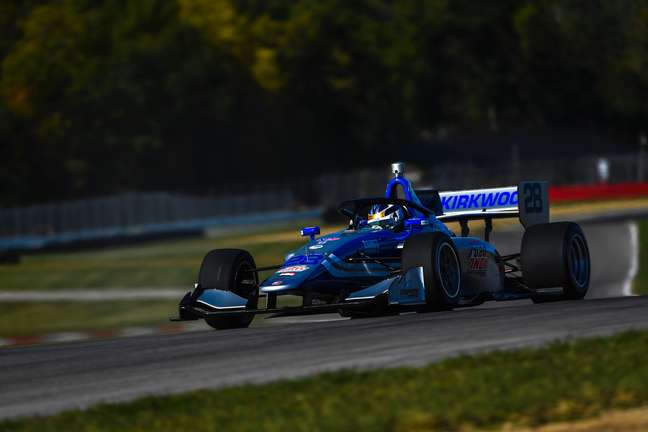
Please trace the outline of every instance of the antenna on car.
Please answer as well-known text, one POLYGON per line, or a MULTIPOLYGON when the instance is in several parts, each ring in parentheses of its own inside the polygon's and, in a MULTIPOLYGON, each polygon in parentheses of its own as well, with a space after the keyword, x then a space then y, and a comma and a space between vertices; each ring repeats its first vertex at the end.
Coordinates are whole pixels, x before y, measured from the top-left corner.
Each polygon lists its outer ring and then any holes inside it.
POLYGON ((405 164, 402 162, 396 162, 391 164, 391 168, 392 172, 395 176, 395 177, 399 177, 403 176, 405 169, 405 164))

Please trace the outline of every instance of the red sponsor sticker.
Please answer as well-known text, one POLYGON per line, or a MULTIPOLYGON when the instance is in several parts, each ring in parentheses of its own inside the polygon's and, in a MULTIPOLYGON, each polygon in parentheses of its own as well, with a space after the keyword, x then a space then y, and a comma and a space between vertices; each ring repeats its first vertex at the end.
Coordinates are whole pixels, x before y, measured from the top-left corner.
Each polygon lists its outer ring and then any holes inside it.
POLYGON ((291 266, 283 268, 277 271, 277 273, 291 273, 302 272, 307 270, 310 268, 306 265, 293 265, 295 266, 291 266))
POLYGON ((469 272, 486 272, 488 267, 488 255, 484 249, 480 247, 475 247, 470 250, 469 257, 469 272))

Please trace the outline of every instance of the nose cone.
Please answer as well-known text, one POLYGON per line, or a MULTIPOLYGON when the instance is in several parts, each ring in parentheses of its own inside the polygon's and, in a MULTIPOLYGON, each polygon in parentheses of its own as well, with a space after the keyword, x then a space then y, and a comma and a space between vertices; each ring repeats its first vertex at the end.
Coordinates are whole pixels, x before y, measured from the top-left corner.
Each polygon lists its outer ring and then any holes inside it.
POLYGON ((297 265, 290 265, 282 267, 263 283, 261 290, 263 292, 273 292, 289 290, 297 287, 302 283, 309 278, 314 269, 318 265, 299 264, 297 265))
POLYGON ((341 232, 337 232, 320 237, 308 243, 288 256, 281 268, 261 284, 261 292, 271 292, 286 291, 297 289, 305 282, 319 276, 326 270, 323 264, 329 254, 334 253, 334 254, 343 253, 348 246, 348 242, 354 237, 346 235, 341 232))
POLYGON ((274 274, 264 281, 261 287, 261 292, 273 292, 290 290, 299 287, 303 282, 320 274, 322 270, 321 263, 325 257, 321 254, 309 254, 307 255, 295 255, 288 259, 279 270, 277 270, 274 274))

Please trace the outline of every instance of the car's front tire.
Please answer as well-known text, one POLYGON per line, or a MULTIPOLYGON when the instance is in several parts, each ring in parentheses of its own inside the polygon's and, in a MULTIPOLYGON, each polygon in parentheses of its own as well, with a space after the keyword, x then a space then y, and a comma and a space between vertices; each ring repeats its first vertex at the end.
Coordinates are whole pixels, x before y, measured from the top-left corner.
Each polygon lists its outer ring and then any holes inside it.
MULTIPOLYGON (((238 249, 217 249, 209 252, 203 259, 199 273, 198 282, 202 289, 218 289, 232 292, 240 296, 248 299, 248 308, 256 308, 258 303, 258 277, 256 273, 248 271, 256 267, 253 257, 247 251, 238 249)), ((222 330, 248 327, 255 316, 251 313, 227 317, 205 318, 206 323, 213 328, 222 330)))

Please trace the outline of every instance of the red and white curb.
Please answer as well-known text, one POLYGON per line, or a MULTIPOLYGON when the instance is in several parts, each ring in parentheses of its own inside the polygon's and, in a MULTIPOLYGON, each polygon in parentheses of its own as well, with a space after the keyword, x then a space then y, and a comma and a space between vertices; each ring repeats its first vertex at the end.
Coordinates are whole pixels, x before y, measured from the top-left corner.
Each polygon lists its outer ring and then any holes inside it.
POLYGON ((41 335, 15 336, 0 337, 0 347, 21 346, 43 344, 82 341, 151 335, 181 333, 208 329, 202 321, 195 321, 193 322, 168 324, 150 327, 128 327, 119 329, 75 332, 77 331, 52 333, 41 335))

